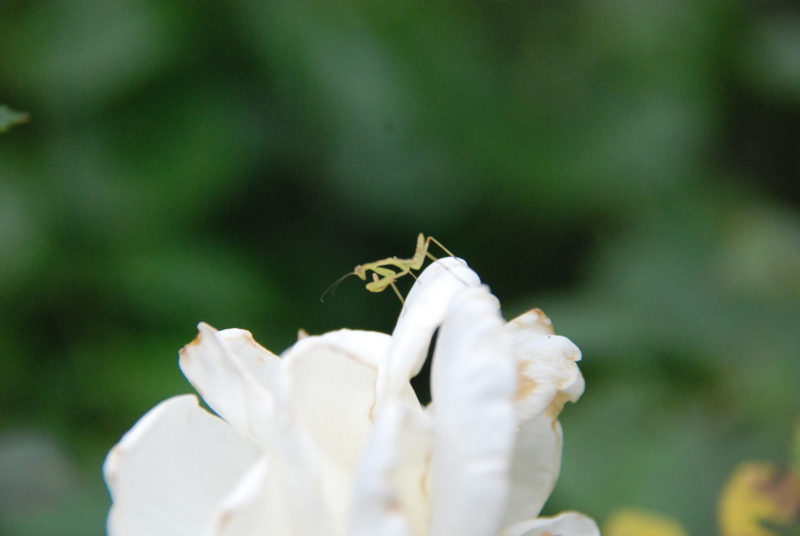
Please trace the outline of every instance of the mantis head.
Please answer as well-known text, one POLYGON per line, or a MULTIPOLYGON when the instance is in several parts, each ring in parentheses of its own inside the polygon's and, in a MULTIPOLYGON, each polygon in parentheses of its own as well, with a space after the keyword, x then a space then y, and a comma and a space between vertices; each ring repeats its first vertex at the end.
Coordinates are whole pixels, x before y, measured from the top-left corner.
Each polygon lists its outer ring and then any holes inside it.
POLYGON ((355 275, 359 277, 361 279, 365 281, 367 280, 366 274, 366 270, 363 265, 359 265, 355 267, 354 271, 349 274, 343 277, 346 277, 350 275, 355 275))

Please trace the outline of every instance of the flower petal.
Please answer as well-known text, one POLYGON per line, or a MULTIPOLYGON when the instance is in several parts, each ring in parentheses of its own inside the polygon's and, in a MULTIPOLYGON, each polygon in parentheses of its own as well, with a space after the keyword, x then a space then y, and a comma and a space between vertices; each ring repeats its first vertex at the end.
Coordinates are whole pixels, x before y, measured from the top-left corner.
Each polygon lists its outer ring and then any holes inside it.
POLYGON ((534 308, 508 322, 505 327, 506 330, 512 338, 524 338, 533 335, 554 335, 555 333, 550 319, 539 308, 534 308))
POLYGON ((257 343, 249 331, 241 329, 226 329, 218 332, 217 336, 224 341, 230 353, 235 356, 249 374, 254 379, 265 389, 273 393, 280 389, 275 385, 280 375, 281 362, 280 358, 257 343))
POLYGON ((503 524, 505 526, 527 519, 534 518, 538 515, 555 485, 559 474, 562 448, 562 430, 559 422, 546 412, 523 424, 516 438, 513 460, 510 472, 511 476, 511 490, 503 524))
POLYGON ((114 502, 108 520, 109 536, 140 536, 144 534, 159 536, 195 536, 202 533, 210 521, 214 509, 234 486, 249 466, 255 462, 259 454, 258 446, 239 434, 228 424, 199 407, 195 395, 182 395, 164 401, 148 412, 121 440, 110 452, 104 464, 104 474, 114 502))
POLYGON ((286 488, 290 514, 298 536, 332 536, 336 534, 331 523, 331 510, 323 494, 324 477, 321 464, 314 446, 297 423, 293 422, 284 409, 278 425, 275 444, 279 462, 280 477, 286 488))
MULTIPOLYGON (((350 499, 359 462, 372 428, 372 413, 376 400, 376 380, 379 366, 386 363, 386 351, 389 345, 389 335, 376 333, 343 330, 314 337, 308 337, 298 342, 284 354, 284 380, 286 388, 286 408, 290 420, 310 441, 318 459, 323 494, 329 506, 333 524, 342 532, 346 530, 350 499)), ((417 402, 410 384, 405 391, 405 397, 417 402)))
POLYGON ((420 408, 400 400, 391 400, 381 414, 366 448, 356 480, 351 510, 351 536, 373 536, 377 534, 388 536, 423 536, 428 534, 429 514, 429 503, 425 476, 427 472, 431 445, 431 428, 427 418, 420 408))
POLYGON ((431 536, 488 536, 496 534, 508 493, 508 471, 511 461, 516 422, 512 401, 517 386, 514 366, 505 335, 497 301, 485 286, 462 291, 452 302, 440 331, 432 365, 431 382, 435 428, 434 450, 431 465, 432 505, 431 536))
POLYGON ((394 396, 392 391, 404 388, 410 378, 418 374, 427 356, 428 349, 434 332, 442 323, 449 306, 454 297, 469 288, 480 286, 480 279, 467 265, 465 261, 451 257, 435 261, 421 273, 408 295, 392 336, 392 342, 389 352, 389 368, 380 372, 378 383, 378 404, 379 408, 389 397, 394 396))
POLYGON ((310 434, 318 448, 322 449, 327 457, 344 472, 353 472, 358 463, 361 450, 372 428, 371 412, 375 402, 375 382, 377 371, 376 357, 357 344, 357 339, 362 338, 371 343, 374 333, 349 331, 345 333, 334 332, 321 336, 308 337, 297 343, 284 354, 287 407, 291 413, 290 417, 310 434))
POLYGON ((777 526, 793 525, 800 510, 800 478, 792 471, 782 475, 774 464, 763 462, 748 462, 739 466, 730 478, 721 495, 718 511, 722 536, 772 536, 777 532, 765 527, 766 523, 777 526))
POLYGON ((536 517, 553 489, 559 474, 562 445, 562 433, 557 418, 566 400, 576 401, 583 392, 584 384, 583 378, 575 362, 581 358, 579 349, 568 339, 553 334, 552 324, 545 314, 536 308, 507 323, 504 330, 510 340, 519 375, 519 383, 515 400, 515 408, 521 428, 517 436, 511 473, 512 480, 510 497, 504 520, 505 525, 536 517))
POLYGON ((381 332, 343 329, 316 336, 306 335, 299 339, 297 343, 285 351, 283 355, 283 360, 289 360, 292 354, 301 351, 305 351, 308 345, 328 344, 343 352, 351 355, 354 359, 367 365, 376 368, 382 363, 386 362, 388 351, 391 344, 391 336, 381 332))
MULTIPOLYGON (((630 509, 625 509, 615 513, 606 521, 603 531, 607 536, 689 536, 683 528, 676 520, 665 516, 645 511, 630 509)), ((760 524, 756 523, 752 527, 754 531, 747 530, 741 533, 742 535, 753 536, 759 535, 764 536, 774 536, 774 532, 763 528, 760 524)), ((722 536, 732 536, 723 530, 722 536)))
POLYGON ((275 375, 280 368, 280 360, 255 345, 249 333, 243 330, 227 330, 221 333, 203 322, 198 327, 199 333, 196 339, 181 350, 179 364, 184 374, 213 410, 241 433, 266 447, 274 435, 274 398, 266 386, 274 381, 267 378, 275 375), (242 355, 234 353, 234 349, 242 355))
POLYGON ((207 536, 263 536, 266 526, 271 536, 291 536, 295 534, 293 529, 285 491, 281 483, 280 474, 274 463, 270 463, 268 456, 264 456, 252 466, 224 501, 213 517, 207 536))
POLYGON ((595 521, 584 515, 574 512, 567 512, 552 518, 541 518, 525 521, 505 529, 499 536, 600 536, 600 532, 595 521))

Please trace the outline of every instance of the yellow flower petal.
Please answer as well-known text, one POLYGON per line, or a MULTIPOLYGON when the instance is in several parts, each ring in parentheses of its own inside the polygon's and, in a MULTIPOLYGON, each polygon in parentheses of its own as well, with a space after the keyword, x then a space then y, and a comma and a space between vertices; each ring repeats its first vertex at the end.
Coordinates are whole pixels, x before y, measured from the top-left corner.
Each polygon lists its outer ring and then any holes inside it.
POLYGON ((603 532, 604 536, 687 536, 686 532, 679 523, 670 518, 652 513, 629 509, 616 512, 607 522, 603 532))
POLYGON ((752 462, 741 465, 733 474, 721 495, 719 509, 719 519, 722 536, 774 536, 775 532, 765 527, 763 522, 779 525, 787 525, 795 521, 800 511, 800 478, 792 473, 779 477, 776 469, 772 464, 760 462, 752 462))

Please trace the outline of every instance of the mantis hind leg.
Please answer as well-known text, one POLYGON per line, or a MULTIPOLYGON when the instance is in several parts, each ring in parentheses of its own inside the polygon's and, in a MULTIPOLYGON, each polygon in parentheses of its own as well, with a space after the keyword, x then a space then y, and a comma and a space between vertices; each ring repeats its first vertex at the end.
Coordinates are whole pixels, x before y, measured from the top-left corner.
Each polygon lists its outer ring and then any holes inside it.
MULTIPOLYGON (((432 236, 428 236, 424 249, 424 253, 431 261, 435 262, 439 260, 428 252, 428 246, 430 242, 433 242, 441 249, 451 257, 459 261, 466 266, 467 266, 466 262, 461 259, 457 257, 432 236)), ((467 284, 453 272, 445 266, 444 267, 447 271, 453 274, 456 279, 465 285, 467 284)))
MULTIPOLYGON (((428 242, 433 242, 441 249, 451 257, 455 257, 455 255, 451 252, 432 236, 429 236, 427 239, 428 242)), ((430 259, 435 261, 438 260, 429 253, 426 247, 425 253, 430 259)))

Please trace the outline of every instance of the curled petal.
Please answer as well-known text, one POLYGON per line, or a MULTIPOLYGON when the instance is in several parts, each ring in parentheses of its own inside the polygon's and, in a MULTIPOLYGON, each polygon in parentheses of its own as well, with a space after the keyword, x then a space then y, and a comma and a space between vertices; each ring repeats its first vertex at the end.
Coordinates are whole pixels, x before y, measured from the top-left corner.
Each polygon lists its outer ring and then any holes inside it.
POLYGON ((395 390, 404 388, 410 378, 418 374, 425 360, 433 333, 441 325, 450 304, 455 297, 466 290, 480 285, 480 279, 467 265, 464 260, 448 257, 435 262, 423 271, 408 295, 392 336, 392 342, 389 351, 389 365, 386 371, 381 371, 378 381, 379 407, 387 398, 397 394, 386 389, 395 390))
POLYGON ((509 527, 502 532, 499 536, 600 536, 600 531, 595 522, 591 518, 575 512, 567 512, 552 518, 541 518, 525 521, 509 527))
POLYGON ((249 333, 243 330, 227 330, 224 335, 205 323, 200 323, 198 327, 199 333, 196 339, 181 350, 179 364, 184 374, 212 409, 242 434, 266 447, 274 435, 274 397, 266 386, 273 381, 263 377, 276 374, 280 366, 280 360, 265 351, 261 352, 250 344, 255 344, 249 333), (243 353, 241 359, 230 347, 236 348, 243 353), (263 378, 261 383, 255 378, 263 378))
POLYGON ((440 331, 434 356, 431 376, 435 429, 433 458, 431 463, 432 509, 431 536, 492 536, 496 533, 508 494, 508 471, 511 459, 516 423, 512 402, 516 386, 516 379, 513 361, 506 343, 497 301, 484 286, 462 291, 452 302, 440 331))
POLYGON ((519 422, 522 423, 538 415, 550 407, 557 417, 566 401, 577 401, 584 389, 584 381, 576 363, 581 357, 580 350, 567 338, 550 334, 540 334, 552 325, 540 310, 535 309, 510 322, 505 327, 505 331, 511 343, 519 374, 519 384, 515 398, 515 406, 519 422))
POLYGON ((519 381, 515 398, 515 408, 520 430, 517 436, 511 473, 512 480, 510 497, 503 524, 510 524, 537 516, 554 486, 559 474, 562 445, 562 433, 557 418, 566 400, 576 401, 584 390, 584 381, 576 363, 581 357, 579 349, 568 339, 554 335, 551 322, 545 314, 536 308, 507 323, 504 330, 510 341, 518 371, 519 381))
POLYGON ((203 533, 210 523, 214 509, 233 488, 259 454, 258 446, 238 433, 228 424, 199 407, 195 395, 182 395, 163 401, 140 419, 136 424, 109 453, 104 465, 104 475, 114 501, 108 520, 109 536, 173 535, 178 536, 195 536, 203 533))

